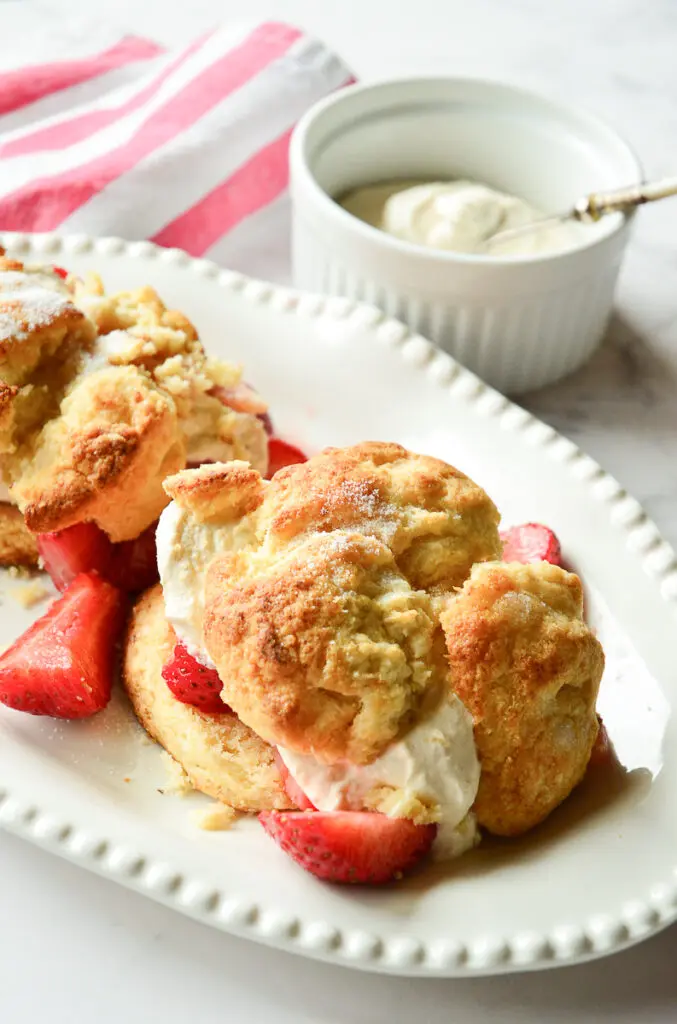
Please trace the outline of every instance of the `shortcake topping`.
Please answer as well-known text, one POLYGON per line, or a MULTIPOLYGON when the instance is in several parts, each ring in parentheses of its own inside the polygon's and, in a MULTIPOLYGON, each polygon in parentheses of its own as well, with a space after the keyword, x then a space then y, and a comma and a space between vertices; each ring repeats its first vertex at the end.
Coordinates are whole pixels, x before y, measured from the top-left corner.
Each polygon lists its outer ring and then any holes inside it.
POLYGON ((475 566, 463 589, 448 601, 441 617, 447 641, 452 687, 473 716, 477 746, 482 764, 482 774, 475 808, 480 824, 495 834, 516 835, 537 825, 568 795, 585 773, 598 730, 595 708, 604 662, 602 647, 583 619, 583 593, 579 577, 545 561, 532 564, 490 563, 475 566))
POLYGON ((13 488, 13 495, 24 513, 29 528, 37 532, 60 530, 87 519, 95 522, 115 541, 133 539, 155 520, 166 503, 162 481, 185 463, 185 451, 173 401, 151 382, 147 375, 133 366, 107 368, 88 375, 74 386, 63 401, 59 416, 49 421, 39 435, 32 458, 24 464, 13 488))
POLYGON ((241 367, 207 355, 192 323, 181 313, 168 309, 154 290, 149 287, 105 296, 101 280, 91 275, 83 282, 75 282, 75 302, 94 320, 101 335, 99 345, 113 365, 135 365, 146 370, 174 400, 186 442, 188 463, 244 459, 264 474, 267 467, 267 438, 262 418, 267 408, 266 403, 241 383, 241 367))

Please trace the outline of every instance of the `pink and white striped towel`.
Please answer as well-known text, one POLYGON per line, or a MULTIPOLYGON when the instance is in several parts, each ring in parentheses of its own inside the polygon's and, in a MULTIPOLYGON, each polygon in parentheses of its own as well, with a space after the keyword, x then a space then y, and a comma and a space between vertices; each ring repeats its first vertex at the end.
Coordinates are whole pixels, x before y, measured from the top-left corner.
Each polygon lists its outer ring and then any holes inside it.
POLYGON ((269 22, 216 29, 180 50, 167 52, 153 42, 127 35, 101 52, 0 73, 0 229, 10 231, 56 231, 119 235, 129 239, 148 238, 259 276, 281 278, 287 266, 288 226, 287 155, 290 132, 301 114, 316 100, 351 80, 349 69, 320 43, 286 24, 269 22))

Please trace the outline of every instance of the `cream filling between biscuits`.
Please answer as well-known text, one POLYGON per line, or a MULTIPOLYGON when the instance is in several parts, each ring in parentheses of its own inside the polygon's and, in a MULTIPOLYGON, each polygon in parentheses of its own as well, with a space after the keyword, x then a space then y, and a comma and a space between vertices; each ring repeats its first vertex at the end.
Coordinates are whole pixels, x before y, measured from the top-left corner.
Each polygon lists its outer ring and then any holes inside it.
POLYGON ((278 746, 279 754, 296 783, 318 809, 324 811, 377 809, 394 817, 420 818, 421 809, 427 810, 426 819, 437 821, 438 831, 433 850, 436 859, 444 860, 459 856, 478 842, 479 834, 471 809, 476 796, 480 777, 480 766, 474 741, 472 718, 459 698, 450 693, 400 740, 391 744, 381 756, 370 764, 360 766, 344 761, 333 764, 322 764, 309 755, 297 753, 278 746))
POLYGON ((193 515, 173 501, 162 511, 156 534, 157 560, 164 598, 166 616, 180 641, 197 660, 211 668, 215 667, 202 643, 202 621, 204 612, 206 572, 209 564, 218 554, 235 551, 245 546, 251 538, 249 530, 241 523, 210 525, 198 522, 193 515))

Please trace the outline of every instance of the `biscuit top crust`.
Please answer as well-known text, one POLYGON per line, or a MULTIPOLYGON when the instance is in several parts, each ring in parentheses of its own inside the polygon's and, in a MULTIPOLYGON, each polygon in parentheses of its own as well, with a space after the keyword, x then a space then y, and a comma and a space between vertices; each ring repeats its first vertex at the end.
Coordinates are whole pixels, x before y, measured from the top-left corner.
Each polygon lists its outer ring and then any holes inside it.
POLYGON ((483 769, 475 809, 481 824, 497 834, 518 834, 534 826, 565 798, 584 774, 597 731, 595 705, 604 666, 603 648, 583 619, 583 592, 579 577, 559 567, 544 562, 525 565, 490 563, 475 566, 461 591, 447 599, 440 616, 446 638, 452 688, 473 716, 476 743, 483 769))
POLYGON ((62 280, 44 268, 25 268, 21 262, 0 256, 0 377, 5 384, 23 385, 41 361, 53 355, 62 343, 67 332, 79 335, 83 349, 91 344, 95 334, 95 329, 84 313, 75 306, 62 280))
POLYGON ((185 463, 185 450, 173 402, 138 369, 131 366, 104 368, 76 380, 63 400, 59 416, 49 421, 40 433, 33 457, 23 470, 13 488, 13 493, 32 532, 45 532, 60 529, 84 520, 96 521, 114 541, 134 538, 159 515, 167 500, 162 485, 163 479, 185 463))
POLYGON ((303 464, 292 466, 277 473, 266 492, 261 514, 272 547, 283 547, 310 533, 355 528, 361 533, 379 538, 391 549, 398 567, 414 587, 445 590, 463 583, 475 562, 498 558, 501 548, 498 532, 499 513, 483 489, 458 470, 439 459, 411 453, 397 443, 367 442, 347 448, 330 448, 303 464))
POLYGON ((242 370, 240 366, 207 355, 194 325, 179 311, 168 309, 155 291, 148 287, 105 295, 101 280, 92 274, 74 283, 75 301, 94 321, 102 338, 102 346, 110 363, 114 365, 134 365, 146 371, 174 400, 186 442, 188 462, 246 460, 263 474, 267 468, 267 439, 264 426, 259 416, 266 412, 267 404, 241 381, 242 370))
MULTIPOLYGON (((303 464, 281 470, 268 484, 241 462, 181 473, 166 483, 166 490, 191 521, 228 534, 207 569, 204 599, 198 594, 204 648, 222 676, 224 699, 252 729, 268 741, 331 763, 344 757, 358 764, 372 760, 413 723, 425 697, 446 687, 444 642, 430 590, 447 591, 466 578, 475 559, 494 557, 499 547, 496 509, 483 491, 463 474, 439 460, 413 454, 398 445, 371 442, 344 449, 328 449, 303 464)), ((182 542, 175 547, 180 559, 191 558, 182 542)))

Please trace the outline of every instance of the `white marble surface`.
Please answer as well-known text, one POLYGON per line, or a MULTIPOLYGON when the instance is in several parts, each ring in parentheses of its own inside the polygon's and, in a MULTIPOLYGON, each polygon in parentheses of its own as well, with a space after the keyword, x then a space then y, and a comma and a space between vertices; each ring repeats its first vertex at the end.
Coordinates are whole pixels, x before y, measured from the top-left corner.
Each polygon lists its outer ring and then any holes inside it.
MULTIPOLYGON (((330 1024, 455 1020, 471 1024, 499 1018, 504 1024, 612 1020, 617 1024, 669 1024, 677 1012, 677 928, 607 962, 545 974, 461 983, 386 980, 310 964, 221 936, 5 836, 1 836, 0 854, 3 900, 0 922, 0 1020, 28 1024, 48 1017, 53 1024, 161 1019, 166 1023, 230 1021, 330 1024)), ((82 32, 79 16, 148 35, 168 44, 181 42, 218 20, 261 15, 291 20, 325 37, 365 80, 401 73, 459 72, 505 78, 581 104, 614 123, 640 153, 648 176, 677 173, 677 79, 673 57, 677 46, 677 6, 670 0, 515 0, 366 0, 338 3, 311 0, 145 0, 0 0, 0 60, 39 59, 44 51, 35 26, 55 20, 74 38, 82 32)), ((677 544, 677 202, 642 212, 620 284, 616 318, 599 356, 571 380, 530 397, 525 404, 583 446, 639 498, 673 544, 677 544)))

